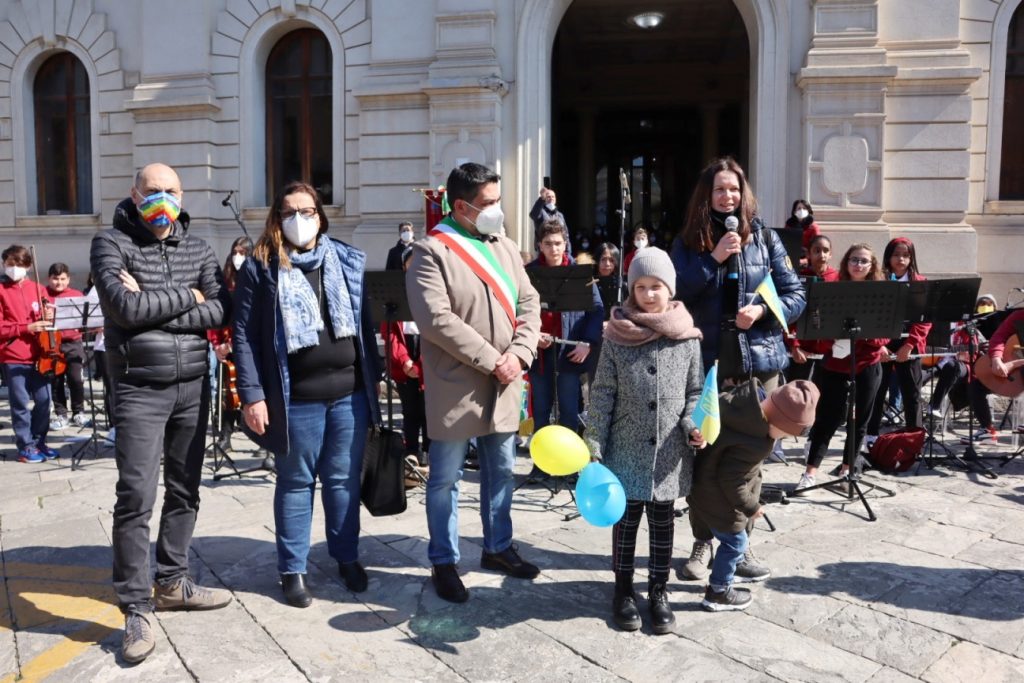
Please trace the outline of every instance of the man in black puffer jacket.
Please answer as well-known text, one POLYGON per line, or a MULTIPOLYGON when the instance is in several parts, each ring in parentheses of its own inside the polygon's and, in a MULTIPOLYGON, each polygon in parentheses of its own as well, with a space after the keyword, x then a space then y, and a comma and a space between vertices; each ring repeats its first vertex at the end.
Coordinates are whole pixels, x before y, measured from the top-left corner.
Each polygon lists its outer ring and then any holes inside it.
POLYGON ((228 591, 197 586, 188 575, 188 554, 197 513, 209 402, 206 330, 225 326, 231 304, 215 255, 205 242, 188 234, 189 215, 180 211, 182 192, 177 174, 165 164, 150 164, 138 172, 130 196, 116 207, 112 227, 94 236, 90 255, 91 269, 105 318, 107 372, 114 386, 113 424, 116 429, 115 449, 119 476, 113 519, 113 585, 126 619, 122 655, 130 664, 144 660, 155 647, 152 607, 164 609, 210 609, 224 606, 232 600, 228 591), (161 455, 164 459, 165 492, 156 551, 158 565, 151 598, 149 559, 149 522, 157 495, 161 455))

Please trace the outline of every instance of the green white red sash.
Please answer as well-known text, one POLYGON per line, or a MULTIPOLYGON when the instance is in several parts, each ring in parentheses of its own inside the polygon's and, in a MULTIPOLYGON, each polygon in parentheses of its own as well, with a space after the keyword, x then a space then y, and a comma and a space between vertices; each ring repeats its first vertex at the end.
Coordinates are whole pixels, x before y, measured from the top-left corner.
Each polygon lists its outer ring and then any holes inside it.
POLYGON ((487 286, 490 292, 505 312, 514 327, 516 323, 516 304, 518 300, 518 292, 511 278, 495 257, 488 245, 479 239, 475 239, 448 215, 428 234, 438 239, 451 249, 487 286))

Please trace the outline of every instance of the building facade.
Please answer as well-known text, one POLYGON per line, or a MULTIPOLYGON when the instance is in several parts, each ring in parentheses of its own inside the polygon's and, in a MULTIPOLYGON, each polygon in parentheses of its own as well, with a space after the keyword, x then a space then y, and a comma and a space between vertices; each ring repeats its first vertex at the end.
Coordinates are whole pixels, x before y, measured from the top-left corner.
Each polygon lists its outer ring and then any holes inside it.
POLYGON ((627 227, 650 222, 671 236, 702 161, 721 152, 735 153, 745 166, 768 224, 780 226, 795 198, 806 198, 838 249, 864 239, 880 248, 897 233, 914 239, 923 271, 934 277, 982 273, 984 289, 1000 296, 1024 283, 1024 135, 1017 131, 1024 116, 1024 19, 1017 0, 419 0, 30 0, 0 1, 0 228, 5 243, 33 243, 42 262, 66 261, 82 284, 91 234, 108 223, 117 202, 126 197, 136 168, 158 160, 179 170, 194 230, 224 255, 241 231, 224 199, 230 193, 251 236, 259 235, 275 187, 296 176, 311 180, 328 202, 333 234, 366 249, 381 268, 401 220, 423 221, 422 188, 442 184, 451 166, 468 159, 492 165, 501 173, 507 232, 528 252, 534 249, 529 211, 542 184, 554 185, 574 231, 595 240, 616 226, 615 166, 627 166, 636 197, 627 227), (637 14, 661 15, 654 26, 642 26, 637 14))

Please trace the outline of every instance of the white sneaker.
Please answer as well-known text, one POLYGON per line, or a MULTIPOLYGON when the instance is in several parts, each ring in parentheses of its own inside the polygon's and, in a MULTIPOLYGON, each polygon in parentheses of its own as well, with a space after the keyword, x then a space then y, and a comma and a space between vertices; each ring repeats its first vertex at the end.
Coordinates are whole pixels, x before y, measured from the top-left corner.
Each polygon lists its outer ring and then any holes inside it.
POLYGON ((115 444, 116 434, 116 427, 111 427, 108 432, 104 439, 111 444, 115 444))
POLYGON ((927 408, 927 415, 936 419, 940 421, 943 416, 942 411, 938 408, 932 407, 927 408))
POLYGON ((873 444, 877 441, 878 437, 877 435, 866 435, 863 440, 861 450, 869 453, 873 444))
POLYGON ((91 426, 91 421, 86 418, 85 416, 80 413, 77 413, 72 416, 71 420, 71 424, 76 427, 83 428, 91 426))
POLYGON ((797 496, 803 495, 802 490, 815 486, 816 481, 814 475, 803 472, 798 483, 790 495, 797 496))
POLYGON ((50 421, 49 428, 52 431, 57 431, 65 429, 68 425, 68 419, 64 416, 57 416, 50 421))

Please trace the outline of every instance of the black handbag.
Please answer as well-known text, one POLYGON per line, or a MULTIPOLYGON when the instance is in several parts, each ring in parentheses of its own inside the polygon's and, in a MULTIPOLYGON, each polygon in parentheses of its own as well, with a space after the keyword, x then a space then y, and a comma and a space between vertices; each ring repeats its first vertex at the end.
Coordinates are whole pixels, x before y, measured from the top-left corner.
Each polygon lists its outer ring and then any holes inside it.
POLYGON ((404 467, 404 441, 401 432, 381 426, 374 426, 368 431, 363 461, 361 488, 361 501, 371 515, 375 517, 401 514, 407 508, 404 467))

